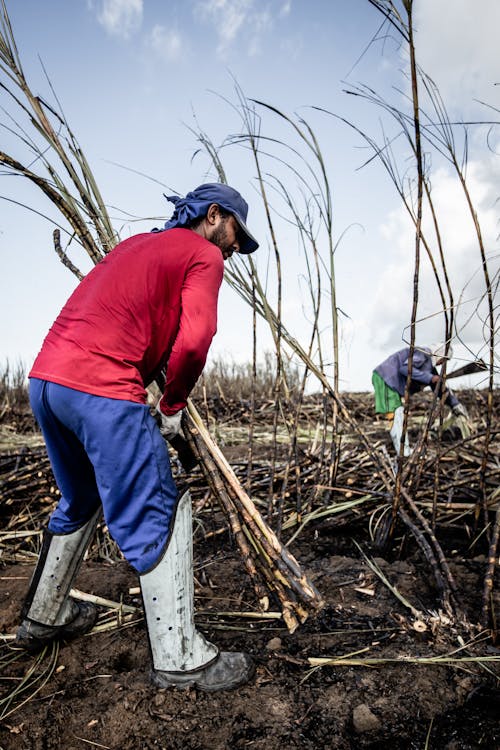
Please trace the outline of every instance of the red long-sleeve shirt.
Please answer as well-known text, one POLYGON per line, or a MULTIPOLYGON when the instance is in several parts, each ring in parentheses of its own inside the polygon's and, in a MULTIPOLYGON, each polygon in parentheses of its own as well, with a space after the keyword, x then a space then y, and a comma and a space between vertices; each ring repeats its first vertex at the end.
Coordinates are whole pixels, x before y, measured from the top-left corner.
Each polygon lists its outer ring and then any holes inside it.
POLYGON ((223 257, 219 248, 191 230, 175 228, 164 232, 140 234, 121 242, 83 279, 65 304, 46 337, 29 375, 91 394, 143 403, 147 402, 145 388, 167 365, 165 391, 160 403, 163 413, 173 414, 185 406, 188 396, 203 368, 217 325, 217 299, 223 276, 223 257))

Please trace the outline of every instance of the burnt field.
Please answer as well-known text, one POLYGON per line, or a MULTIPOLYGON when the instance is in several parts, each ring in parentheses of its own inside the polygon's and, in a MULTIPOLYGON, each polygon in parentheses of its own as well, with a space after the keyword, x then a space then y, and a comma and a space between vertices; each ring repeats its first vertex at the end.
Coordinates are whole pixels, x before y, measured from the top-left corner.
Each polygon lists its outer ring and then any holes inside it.
MULTIPOLYGON (((285 626, 278 603, 271 597, 267 611, 263 613, 224 517, 197 468, 189 477, 194 511, 195 591, 198 627, 224 650, 248 650, 257 664, 255 680, 237 691, 209 695, 194 691, 155 690, 148 682, 149 654, 137 579, 101 524, 75 583, 76 595, 99 597, 101 615, 93 632, 78 640, 52 648, 33 658, 12 645, 20 607, 36 559, 42 527, 58 498, 41 440, 23 397, 13 394, 3 402, 1 427, 0 656, 0 747, 4 750, 74 750, 91 747, 119 750, 237 748, 435 748, 451 750, 500 747, 499 645, 494 627, 500 612, 499 576, 497 564, 487 604, 488 622, 484 622, 484 593, 491 533, 497 512, 500 469, 498 445, 498 392, 494 393, 493 439, 483 468, 483 422, 486 393, 468 390, 462 396, 475 425, 469 440, 444 444, 432 431, 413 469, 405 476, 402 508, 408 515, 417 508, 410 525, 399 516, 393 535, 387 535, 387 517, 394 499, 359 434, 340 423, 338 441, 321 445, 316 427, 323 422, 324 401, 313 397, 305 400, 292 451, 284 429, 272 429, 272 402, 265 399, 254 405, 223 397, 201 401, 199 408, 238 477, 312 579, 325 601, 324 607, 291 634, 285 626), (418 513, 430 527, 443 558, 427 555, 421 536, 429 535, 418 513)), ((389 437, 383 423, 373 419, 371 394, 348 394, 343 398, 349 413, 390 473, 392 457, 389 437)), ((429 400, 424 393, 413 400, 409 438, 416 444, 429 400)))

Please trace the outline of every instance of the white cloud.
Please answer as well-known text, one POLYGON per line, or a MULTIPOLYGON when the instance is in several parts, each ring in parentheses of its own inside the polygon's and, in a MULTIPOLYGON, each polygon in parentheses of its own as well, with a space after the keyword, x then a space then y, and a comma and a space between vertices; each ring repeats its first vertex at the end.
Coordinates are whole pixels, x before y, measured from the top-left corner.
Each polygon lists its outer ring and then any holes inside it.
POLYGON ((242 27, 246 25, 249 13, 251 13, 253 4, 253 0, 206 0, 198 4, 198 7, 205 18, 214 25, 219 38, 218 53, 223 55, 227 49, 235 39, 242 27))
POLYGON ((251 58, 259 55, 262 53, 262 39, 266 32, 272 27, 273 23, 272 17, 268 10, 255 14, 252 20, 252 32, 250 36, 248 48, 248 53, 251 58))
MULTIPOLYGON (((498 29, 500 25, 500 3, 496 0, 479 0, 474 5, 468 0, 456 0, 452 3, 441 0, 419 0, 414 6, 414 16, 417 62, 436 84, 451 121, 494 119, 494 113, 477 103, 481 100, 499 108, 500 63, 498 57, 498 29)), ((470 211, 459 183, 451 168, 426 141, 424 145, 431 176, 432 194, 438 213, 438 219, 455 305, 455 363, 459 365, 477 355, 487 360, 488 313, 480 251, 470 211)), ((388 216, 380 228, 382 240, 376 242, 379 270, 373 278, 373 292, 356 320, 359 350, 359 334, 364 335, 368 351, 379 350, 381 360, 390 352, 402 347, 410 337, 415 241, 415 229, 402 205, 388 216)), ((468 159, 466 177, 474 208, 478 215, 494 289, 500 277, 499 208, 500 161, 499 128, 487 134, 486 127, 471 127, 467 131, 468 159)), ((444 316, 431 265, 422 246, 416 333, 417 343, 425 344, 442 339, 444 331, 444 316)), ((430 242, 434 258, 438 257, 437 245, 428 210, 424 214, 424 231, 430 242)), ((440 119, 420 87, 420 103, 423 111, 435 120, 440 119)), ((461 161, 465 140, 464 130, 454 128, 457 158, 461 161)), ((389 79, 393 67, 393 59, 381 58, 389 79)), ((404 154, 398 154, 399 169, 405 171, 404 154)), ((496 289, 495 309, 498 316, 499 296, 496 289)), ((406 68, 407 56, 403 45, 402 52, 406 68)), ((396 106, 407 106, 396 101, 396 106)))
MULTIPOLYGON (((97 16, 98 21, 110 35, 117 36, 127 39, 133 34, 137 32, 141 27, 143 14, 143 0, 102 0, 97 16)), ((95 7, 93 2, 90 7, 95 7)))
POLYGON ((498 30, 500 26, 500 3, 496 0, 455 0, 451 3, 444 0, 420 0, 415 5, 416 49, 420 65, 435 81, 448 108, 455 111, 459 110, 466 118, 478 106, 473 104, 473 99, 481 99, 493 104, 498 105, 498 88, 493 85, 500 81, 500 67, 498 55, 498 30))
POLYGON ((162 59, 168 62, 174 62, 179 60, 182 56, 185 45, 180 35, 176 30, 168 29, 160 25, 155 25, 152 30, 150 37, 150 45, 154 52, 162 59))
POLYGON ((262 53, 262 43, 265 36, 274 26, 277 19, 281 19, 289 15, 291 8, 291 0, 270 0, 266 7, 262 8, 261 0, 196 0, 194 7, 195 18, 199 18, 213 26, 218 37, 217 54, 224 59, 234 45, 244 46, 249 56, 256 56, 262 53))
POLYGON ((289 15, 291 11, 291 0, 285 0, 282 4, 280 9, 279 10, 279 15, 280 17, 284 17, 289 15))
MULTIPOLYGON (((468 359, 467 346, 477 356, 485 356, 484 342, 488 333, 484 326, 487 315, 484 278, 478 242, 472 219, 458 181, 447 167, 435 171, 432 181, 432 195, 437 211, 447 270, 454 296, 456 332, 465 345, 456 347, 457 356, 468 359)), ((391 258, 378 280, 371 313, 371 333, 373 344, 395 350, 403 345, 402 336, 409 340, 410 332, 408 326, 411 314, 414 255, 414 230, 406 211, 402 207, 390 215, 381 230, 389 254, 394 249, 391 258)), ((467 171, 467 182, 480 223, 492 279, 499 274, 498 213, 496 202, 500 175, 498 163, 494 157, 488 160, 470 162, 467 171)), ((442 339, 444 328, 442 308, 431 266, 422 247, 417 330, 417 343, 423 344, 442 339)), ((424 217, 423 227, 435 259, 439 266, 437 247, 428 211, 424 217)))

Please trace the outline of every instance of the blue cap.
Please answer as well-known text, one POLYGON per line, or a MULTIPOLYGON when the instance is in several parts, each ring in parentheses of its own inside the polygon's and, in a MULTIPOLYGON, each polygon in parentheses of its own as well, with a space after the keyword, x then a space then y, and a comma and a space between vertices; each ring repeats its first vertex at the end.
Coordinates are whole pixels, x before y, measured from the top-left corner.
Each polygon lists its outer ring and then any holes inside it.
POLYGON ((185 226, 206 215, 210 205, 215 203, 232 214, 236 220, 242 232, 242 240, 240 244, 240 253, 247 254, 254 252, 259 246, 257 242, 246 226, 246 221, 248 213, 248 205, 238 191, 228 185, 220 183, 207 183, 198 187, 183 198, 179 196, 165 196, 169 202, 174 203, 175 209, 171 219, 165 223, 165 229, 185 226))

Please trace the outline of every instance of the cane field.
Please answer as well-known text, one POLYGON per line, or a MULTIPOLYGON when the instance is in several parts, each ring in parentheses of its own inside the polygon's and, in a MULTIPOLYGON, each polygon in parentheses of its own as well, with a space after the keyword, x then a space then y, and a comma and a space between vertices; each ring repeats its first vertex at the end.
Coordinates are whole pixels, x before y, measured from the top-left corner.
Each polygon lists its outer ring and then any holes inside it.
MULTIPOLYGON (((459 372, 443 372, 469 413, 467 431, 457 431, 439 397, 427 389, 405 400, 405 426, 412 449, 411 456, 395 455, 385 418, 375 416, 372 392, 344 390, 340 362, 344 315, 337 302, 335 210, 328 168, 312 122, 251 98, 235 83, 231 109, 239 116, 240 130, 218 146, 204 130, 192 131, 197 147, 220 182, 227 182, 226 163, 236 151, 252 175, 253 196, 266 218, 266 263, 247 255, 226 262, 225 281, 245 311, 252 353, 246 365, 220 356, 209 360, 183 415, 183 433, 196 457, 196 466, 186 473, 175 450, 169 446, 174 479, 190 490, 193 509, 195 617, 198 628, 223 650, 249 652, 256 662, 255 679, 235 691, 206 694, 196 690, 158 690, 149 683, 150 656, 138 580, 101 520, 73 586, 72 596, 98 604, 99 620, 88 635, 29 656, 14 643, 21 605, 39 552, 43 529, 59 498, 42 438, 29 407, 26 363, 5 362, 0 377, 0 750, 238 750, 319 750, 467 750, 500 748, 500 407, 498 336, 498 258, 484 242, 480 216, 468 183, 466 125, 451 122, 431 77, 421 70, 414 44, 411 1, 370 0, 382 24, 406 51, 408 66, 406 105, 383 99, 362 85, 352 92, 390 119, 399 139, 397 149, 387 131, 378 139, 349 123, 372 158, 382 164, 410 217, 413 277, 406 342, 413 349, 418 341, 422 267, 432 275, 443 341, 467 341, 467 323, 455 313, 463 291, 453 287, 432 187, 433 165, 447 160, 474 228, 475 301, 470 316, 481 320, 481 342, 470 350, 469 366, 481 375, 472 388, 459 372), (290 312, 289 255, 279 239, 282 220, 301 248, 300 288, 306 331, 295 332, 290 312)), ((79 256, 97 265, 120 240, 120 232, 76 136, 78 122, 70 125, 61 109, 33 92, 26 78, 5 3, 0 1, 0 76, 2 111, 27 154, 0 151, 0 169, 42 192, 58 214, 48 266, 62 262, 68 275, 85 276, 79 256)), ((160 380, 147 387, 152 409, 159 398, 160 380)))

